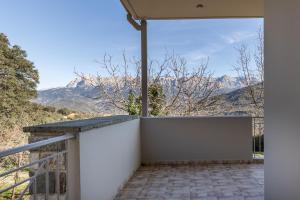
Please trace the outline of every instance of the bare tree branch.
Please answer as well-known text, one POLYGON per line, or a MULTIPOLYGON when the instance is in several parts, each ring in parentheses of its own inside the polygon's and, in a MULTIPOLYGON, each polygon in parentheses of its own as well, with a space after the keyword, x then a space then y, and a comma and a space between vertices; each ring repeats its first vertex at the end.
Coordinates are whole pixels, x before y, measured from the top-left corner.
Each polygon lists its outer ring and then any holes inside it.
POLYGON ((264 101, 263 103, 264 95, 264 43, 263 32, 261 28, 260 28, 257 35, 257 41, 254 52, 252 55, 247 45, 242 45, 236 49, 238 53, 238 58, 236 64, 234 68, 238 75, 241 79, 247 90, 252 103, 255 108, 255 110, 253 114, 257 115, 261 115, 263 112, 264 101), (254 66, 252 66, 252 58, 253 60, 254 66))

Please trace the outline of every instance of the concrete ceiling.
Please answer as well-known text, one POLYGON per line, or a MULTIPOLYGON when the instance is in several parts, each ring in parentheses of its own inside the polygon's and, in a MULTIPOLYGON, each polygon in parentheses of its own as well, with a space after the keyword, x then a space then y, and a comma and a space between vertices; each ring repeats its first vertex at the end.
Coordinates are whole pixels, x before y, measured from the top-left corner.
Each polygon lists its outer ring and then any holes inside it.
POLYGON ((198 19, 221 18, 238 18, 263 17, 264 13, 264 0, 120 0, 125 8, 133 17, 133 18, 138 20, 143 19, 198 19))

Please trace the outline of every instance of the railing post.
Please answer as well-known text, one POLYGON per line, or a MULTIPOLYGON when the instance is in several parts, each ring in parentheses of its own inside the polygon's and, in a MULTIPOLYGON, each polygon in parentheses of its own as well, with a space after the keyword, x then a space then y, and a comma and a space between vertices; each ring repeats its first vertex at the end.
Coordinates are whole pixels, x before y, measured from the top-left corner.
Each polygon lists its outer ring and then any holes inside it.
POLYGON ((66 141, 67 156, 66 159, 66 167, 67 175, 66 173, 67 179, 67 190, 66 194, 67 196, 67 200, 80 200, 80 162, 79 141, 79 136, 77 135, 75 139, 66 141))

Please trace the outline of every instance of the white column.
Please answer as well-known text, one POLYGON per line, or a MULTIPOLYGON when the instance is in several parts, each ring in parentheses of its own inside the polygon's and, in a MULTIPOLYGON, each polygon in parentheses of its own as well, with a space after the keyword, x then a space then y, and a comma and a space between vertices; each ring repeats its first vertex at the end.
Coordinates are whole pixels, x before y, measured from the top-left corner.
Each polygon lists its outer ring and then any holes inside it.
POLYGON ((265 152, 265 200, 300 200, 300 83, 299 85, 300 77, 300 0, 265 0, 265 152))

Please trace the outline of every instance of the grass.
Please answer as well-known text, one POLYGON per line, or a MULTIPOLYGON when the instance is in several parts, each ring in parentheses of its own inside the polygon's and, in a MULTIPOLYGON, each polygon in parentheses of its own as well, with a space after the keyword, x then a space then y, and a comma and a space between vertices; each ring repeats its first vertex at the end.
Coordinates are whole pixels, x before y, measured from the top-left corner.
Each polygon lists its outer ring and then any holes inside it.
POLYGON ((264 152, 255 152, 254 157, 254 158, 259 159, 263 159, 264 157, 264 152))

